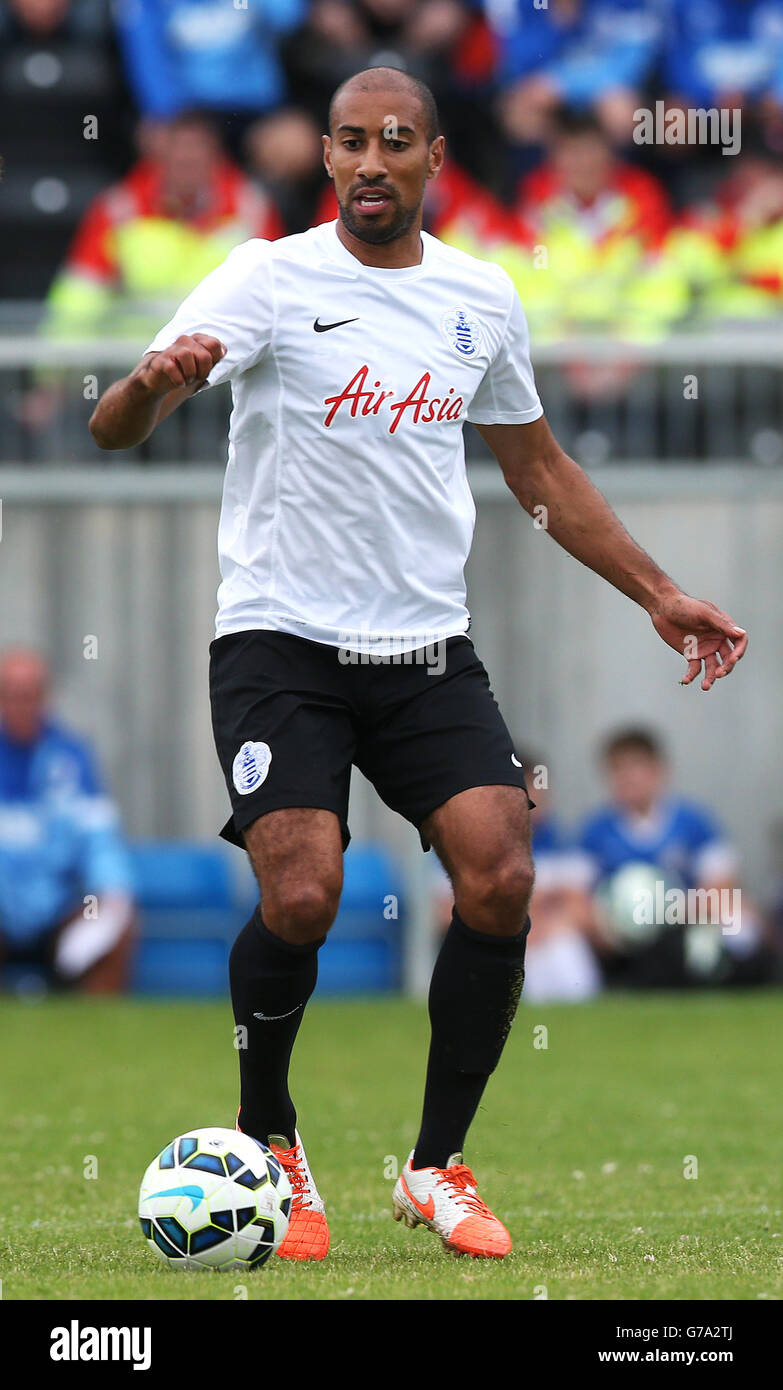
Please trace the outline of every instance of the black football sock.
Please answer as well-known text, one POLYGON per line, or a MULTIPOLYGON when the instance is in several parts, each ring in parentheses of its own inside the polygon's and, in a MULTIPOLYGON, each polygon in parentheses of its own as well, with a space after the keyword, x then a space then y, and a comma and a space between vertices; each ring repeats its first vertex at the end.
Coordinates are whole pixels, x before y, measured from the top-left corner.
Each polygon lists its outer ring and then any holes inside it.
POLYGON ((293 1144, 297 1115, 287 1087, 290 1057, 306 1006, 317 980, 317 952, 324 939, 303 945, 292 945, 270 931, 263 922, 260 906, 239 934, 230 953, 229 971, 241 1081, 239 1124, 243 1131, 267 1144, 271 1135, 284 1136, 293 1144))
POLYGON ((413 1156, 413 1167, 445 1167, 450 1156, 463 1150, 465 1138, 489 1077, 497 1065, 515 1015, 524 980, 524 956, 530 918, 519 935, 509 938, 475 932, 461 920, 455 910, 434 967, 429 994, 431 1037, 421 1129, 413 1156))

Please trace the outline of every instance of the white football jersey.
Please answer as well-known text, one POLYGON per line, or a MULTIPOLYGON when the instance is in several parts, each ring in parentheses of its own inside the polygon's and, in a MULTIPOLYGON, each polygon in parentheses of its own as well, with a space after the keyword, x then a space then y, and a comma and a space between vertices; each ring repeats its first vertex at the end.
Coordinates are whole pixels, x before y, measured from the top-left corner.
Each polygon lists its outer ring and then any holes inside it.
POLYGON ((334 222, 276 241, 251 240, 239 246, 192 292, 146 350, 161 350, 182 334, 208 333, 222 340, 228 352, 210 374, 209 385, 231 380, 233 401, 218 543, 222 581, 218 594, 217 636, 248 629, 272 629, 332 645, 389 655, 465 632, 469 624, 463 571, 472 539, 476 511, 466 476, 463 423, 527 423, 543 414, 530 365, 526 317, 506 272, 422 234, 423 257, 419 265, 394 270, 364 266, 342 245, 334 222))

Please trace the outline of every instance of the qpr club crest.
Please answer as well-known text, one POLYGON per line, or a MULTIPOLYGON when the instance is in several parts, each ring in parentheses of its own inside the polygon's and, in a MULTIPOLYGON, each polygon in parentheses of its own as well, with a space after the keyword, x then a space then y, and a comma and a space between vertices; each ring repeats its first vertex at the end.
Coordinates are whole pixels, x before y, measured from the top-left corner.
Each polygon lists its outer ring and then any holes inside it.
POLYGON ((442 327, 448 343, 461 357, 470 358, 476 356, 480 349, 482 341, 482 330, 479 321, 464 308, 456 308, 443 315, 442 327))
POLYGON ((262 742, 245 741, 234 758, 232 769, 234 785, 239 795, 246 795, 256 790, 266 780, 272 756, 268 743, 262 742))

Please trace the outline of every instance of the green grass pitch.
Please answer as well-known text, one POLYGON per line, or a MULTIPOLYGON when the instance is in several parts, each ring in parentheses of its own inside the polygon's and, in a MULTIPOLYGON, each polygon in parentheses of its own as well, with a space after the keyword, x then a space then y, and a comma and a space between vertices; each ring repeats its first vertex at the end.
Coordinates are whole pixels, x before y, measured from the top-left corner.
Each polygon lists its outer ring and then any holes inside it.
POLYGON ((581 1007, 523 1007, 471 1133, 466 1157, 479 1175, 482 1193, 512 1231, 515 1252, 502 1263, 454 1259, 429 1232, 396 1226, 390 1214, 392 1160, 404 1161, 417 1129, 427 1038, 426 1010, 404 1001, 315 1002, 308 1010, 295 1055, 294 1084, 303 1138, 330 1216, 333 1249, 323 1265, 295 1265, 275 1258, 254 1274, 172 1273, 145 1248, 134 1213, 139 1180, 147 1163, 171 1137, 194 1126, 233 1124, 236 1100, 235 1054, 229 1004, 79 1001, 3 1002, 0 1073, 5 1155, 0 1170, 0 1275, 4 1299, 235 1299, 245 1287, 248 1299, 775 1299, 783 1295, 783 1214, 781 1210, 779 1136, 780 995, 611 998, 581 1007), (97 1160, 98 1178, 84 1178, 90 1155, 97 1160))

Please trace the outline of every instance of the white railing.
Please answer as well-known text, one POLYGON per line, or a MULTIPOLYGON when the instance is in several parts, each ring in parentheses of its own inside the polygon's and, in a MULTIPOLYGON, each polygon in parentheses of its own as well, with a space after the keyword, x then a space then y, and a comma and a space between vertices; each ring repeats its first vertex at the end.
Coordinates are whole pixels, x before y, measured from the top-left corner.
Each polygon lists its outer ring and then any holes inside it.
MULTIPOLYGON (((605 336, 581 336, 555 342, 532 342, 532 357, 536 366, 555 366, 577 361, 626 363, 630 361, 652 365, 685 365, 695 362, 708 366, 753 365, 783 365, 783 323, 783 319, 774 322, 752 323, 716 323, 712 332, 680 330, 676 335, 649 342, 605 336)), ((42 334, 6 332, 0 339, 0 369, 51 367, 70 369, 88 364, 94 367, 128 368, 137 361, 146 344, 136 339, 97 337, 66 339, 49 338, 42 334)))
MULTIPOLYGON (((533 361, 546 413, 561 444, 589 468, 622 462, 636 467, 652 459, 664 464, 745 461, 769 467, 783 466, 783 322, 746 325, 715 324, 713 333, 682 333, 646 344, 598 336, 533 344, 533 361)), ((133 367, 145 345, 137 339, 88 337, 68 342, 29 331, 0 337, 0 464, 24 461, 42 468, 54 461, 98 458, 86 428, 93 401, 85 399, 85 376, 95 377, 98 391, 133 367), (30 408, 30 398, 40 389, 51 388, 54 401, 49 414, 30 408)), ((201 394, 158 429, 147 443, 124 458, 157 465, 172 458, 217 467, 224 464, 228 387, 201 394)), ((482 456, 477 436, 470 430, 466 437, 470 460, 482 456)))

